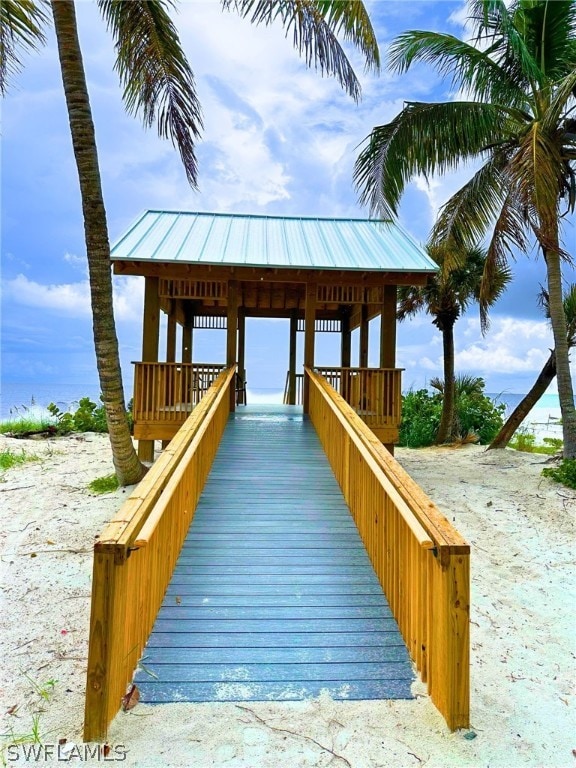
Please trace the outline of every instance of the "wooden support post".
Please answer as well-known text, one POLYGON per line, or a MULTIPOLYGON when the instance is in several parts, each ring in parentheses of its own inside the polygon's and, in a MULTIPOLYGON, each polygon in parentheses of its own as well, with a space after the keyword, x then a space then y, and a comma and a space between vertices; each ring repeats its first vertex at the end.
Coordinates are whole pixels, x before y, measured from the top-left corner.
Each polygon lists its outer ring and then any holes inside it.
POLYGON ((191 363, 193 358, 193 334, 194 314, 190 306, 185 304, 184 307, 184 315, 185 319, 182 329, 182 342, 181 359, 183 363, 191 363))
POLYGON ((244 308, 239 308, 238 313, 238 372, 242 378, 243 385, 245 382, 246 376, 245 365, 245 326, 246 316, 244 308))
MULTIPOLYGON (((394 369, 396 365, 396 323, 397 301, 397 285, 384 285, 383 300, 381 315, 380 344, 380 368, 394 369)), ((394 443, 383 443, 390 453, 394 455, 394 443)), ((401 397, 400 392, 397 397, 401 397)))
POLYGON ((470 560, 469 553, 440 553, 444 562, 435 563, 432 591, 433 595, 429 666, 430 668, 429 689, 432 700, 444 717, 451 731, 469 727, 469 707, 470 689, 469 670, 470 574, 469 570, 470 560))
POLYGON ((361 308, 360 339, 359 346, 359 367, 364 368, 368 367, 368 356, 369 334, 368 305, 362 303, 361 308))
POLYGON ((192 325, 187 323, 187 324, 183 326, 182 333, 182 346, 181 357, 183 363, 192 363, 193 330, 192 325))
POLYGON ((176 320, 174 316, 170 314, 167 321, 166 351, 166 362, 176 362, 176 320))
POLYGON ((395 368, 396 364, 396 322, 397 300, 397 289, 396 285, 385 285, 381 317, 380 344, 380 368, 395 368))
MULTIPOLYGON (((227 326, 226 364, 229 368, 237 363, 237 340, 238 318, 238 288, 236 280, 229 280, 228 285, 227 326)), ((230 388, 230 411, 235 411, 236 388, 233 382, 230 388)))
POLYGON ((109 723, 119 709, 119 701, 126 682, 123 678, 122 659, 124 655, 121 651, 123 634, 117 629, 124 626, 126 621, 126 565, 116 565, 113 552, 94 552, 90 629, 85 708, 84 737, 85 741, 105 741, 109 723))
POLYGON ((341 365, 343 368, 347 368, 351 367, 351 341, 350 318, 349 312, 347 312, 342 315, 341 322, 341 365))
MULTIPOLYGON (((305 311, 305 328, 304 351, 304 365, 310 368, 314 368, 315 327, 317 295, 317 287, 315 283, 308 283, 306 286, 305 311)), ((303 401, 303 410, 305 414, 309 413, 309 382, 306 376, 304 378, 303 401)))
MULTIPOLYGON (((142 362, 158 362, 160 319, 159 290, 158 292, 159 281, 158 277, 145 277, 145 284, 143 327, 142 350, 142 362)), ((154 458, 154 440, 138 440, 138 455, 141 461, 153 462, 154 458)))
POLYGON ((290 329, 289 352, 289 377, 288 400, 288 404, 292 405, 296 405, 296 368, 297 346, 297 338, 298 314, 297 310, 292 310, 290 318, 290 329))

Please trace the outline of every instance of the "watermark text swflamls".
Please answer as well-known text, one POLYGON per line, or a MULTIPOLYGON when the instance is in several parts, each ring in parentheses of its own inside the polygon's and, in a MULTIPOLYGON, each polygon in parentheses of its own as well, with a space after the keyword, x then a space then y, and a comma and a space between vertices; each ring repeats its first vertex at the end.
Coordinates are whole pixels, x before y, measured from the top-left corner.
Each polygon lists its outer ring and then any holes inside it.
POLYGON ((61 744, 52 744, 24 743, 7 745, 6 756, 11 763, 45 763, 50 761, 73 762, 101 761, 105 763, 122 762, 126 760, 128 749, 122 744, 115 745, 65 742, 61 744))

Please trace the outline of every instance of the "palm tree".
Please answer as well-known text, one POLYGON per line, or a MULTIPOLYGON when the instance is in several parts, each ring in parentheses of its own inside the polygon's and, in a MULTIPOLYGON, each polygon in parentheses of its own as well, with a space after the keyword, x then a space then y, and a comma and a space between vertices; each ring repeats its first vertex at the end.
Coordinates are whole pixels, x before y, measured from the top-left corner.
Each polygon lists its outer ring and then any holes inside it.
MULTIPOLYGON (((531 389, 518 404, 490 444, 488 449, 500 449, 506 447, 518 428, 545 392, 556 376, 556 358, 555 351, 551 350, 550 354, 531 389)), ((564 311, 567 323, 567 340, 569 349, 576 347, 576 284, 572 284, 564 299, 564 311)), ((548 293, 543 289, 539 299, 545 310, 548 318, 550 317, 548 293)))
MULTIPOLYGON (((102 193, 95 135, 78 34, 73 0, 50 0, 74 151, 80 184, 90 285, 96 358, 103 401, 106 411, 114 464, 121 485, 138 482, 145 470, 134 450, 127 421, 113 309, 108 229, 102 193)), ((128 112, 141 114, 146 127, 156 123, 160 137, 170 139, 178 149, 190 184, 196 187, 198 171, 195 153, 195 143, 202 127, 201 113, 192 72, 167 9, 173 6, 172 0, 97 0, 97 4, 112 34, 117 54, 116 67, 124 90, 123 95, 128 112)), ((378 46, 366 11, 362 2, 326 2, 311 0, 254 4, 253 0, 224 0, 223 7, 232 7, 255 23, 269 23, 278 18, 287 30, 293 32, 295 45, 308 64, 336 77, 345 89, 357 100, 360 94, 359 83, 336 35, 340 34, 362 50, 368 67, 379 68, 378 46)), ((0 91, 5 93, 9 77, 22 66, 21 52, 34 49, 44 42, 44 29, 49 20, 40 3, 33 0, 3 0, 0 4, 0 91)))
POLYGON ((576 91, 576 3, 568 0, 475 0, 469 4, 476 37, 471 44, 450 35, 424 31, 410 31, 396 38, 390 50, 390 67, 397 72, 406 71, 416 61, 426 62, 452 78, 452 86, 470 99, 438 103, 408 102, 392 123, 374 128, 356 162, 355 180, 363 202, 384 217, 395 216, 406 183, 415 175, 441 173, 456 168, 461 161, 481 161, 481 168, 443 207, 430 237, 434 244, 451 241, 460 247, 479 242, 492 227, 481 297, 481 312, 485 312, 491 273, 517 249, 525 251, 534 237, 545 261, 564 436, 564 457, 576 458, 576 414, 563 307, 561 261, 568 256, 561 245, 562 206, 573 213, 576 203, 576 121, 574 114, 576 91))
MULTIPOLYGON (((451 442, 458 437, 458 428, 455 417, 454 332, 455 323, 472 301, 479 300, 482 281, 486 260, 486 252, 478 248, 470 249, 456 257, 445 249, 441 250, 429 248, 429 253, 439 266, 441 270, 423 286, 402 286, 398 292, 397 318, 401 321, 423 310, 433 317, 432 323, 442 332, 444 375, 442 413, 436 439, 437 444, 451 442), (459 265, 455 266, 457 257, 459 265)), ((501 295, 510 279, 510 271, 505 268, 499 268, 492 275, 491 289, 488 304, 492 305, 501 295)), ((482 330, 486 330, 487 319, 484 314, 482 321, 482 330)))

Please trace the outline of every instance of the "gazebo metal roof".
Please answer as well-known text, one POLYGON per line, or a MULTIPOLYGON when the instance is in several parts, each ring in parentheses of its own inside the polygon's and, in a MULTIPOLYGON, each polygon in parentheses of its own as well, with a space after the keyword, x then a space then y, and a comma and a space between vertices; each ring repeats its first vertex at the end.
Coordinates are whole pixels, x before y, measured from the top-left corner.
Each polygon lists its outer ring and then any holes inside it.
POLYGON ((113 246, 111 255, 112 261, 140 261, 167 263, 352 271, 432 273, 437 271, 437 265, 411 237, 395 223, 366 219, 322 218, 150 210, 143 213, 122 237, 113 246))

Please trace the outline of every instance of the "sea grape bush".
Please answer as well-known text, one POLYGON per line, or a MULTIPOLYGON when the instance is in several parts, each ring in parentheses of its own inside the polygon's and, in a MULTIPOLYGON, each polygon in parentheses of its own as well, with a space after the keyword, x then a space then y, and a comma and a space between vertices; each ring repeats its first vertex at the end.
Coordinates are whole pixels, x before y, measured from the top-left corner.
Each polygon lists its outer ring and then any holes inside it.
MULTIPOLYGON (((442 410, 442 393, 438 392, 431 393, 425 389, 408 391, 402 398, 402 418, 398 445, 413 448, 430 446, 435 443, 442 410)), ((488 444, 500 429, 504 422, 505 405, 496 403, 484 394, 483 385, 475 391, 465 391, 457 393, 455 410, 459 433, 462 439, 473 437, 481 444, 488 444)))
POLYGON ((75 411, 65 412, 52 402, 47 407, 48 412, 56 419, 57 425, 58 434, 67 434, 71 432, 85 432, 90 431, 104 433, 108 431, 105 412, 103 405, 98 405, 87 397, 83 397, 78 402, 78 407, 75 411))

